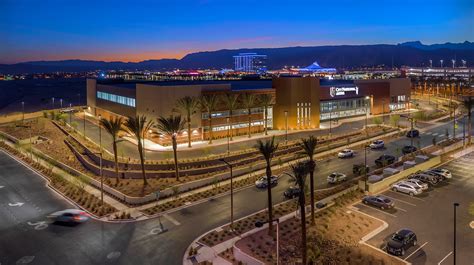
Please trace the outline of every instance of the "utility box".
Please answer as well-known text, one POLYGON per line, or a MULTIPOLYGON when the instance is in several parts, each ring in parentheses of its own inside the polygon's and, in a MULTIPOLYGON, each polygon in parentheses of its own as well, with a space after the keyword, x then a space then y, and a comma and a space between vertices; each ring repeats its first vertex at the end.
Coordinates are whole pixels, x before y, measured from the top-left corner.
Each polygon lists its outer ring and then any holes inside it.
POLYGON ((427 156, 421 155, 419 155, 415 157, 415 160, 416 164, 422 163, 428 161, 429 159, 429 157, 427 156))
POLYGON ((416 164, 416 162, 414 161, 405 161, 403 164, 403 168, 404 170, 415 166, 416 164))
POLYGON ((386 177, 391 176, 400 172, 398 169, 388 167, 384 169, 383 170, 383 176, 386 177))
POLYGON ((382 180, 383 178, 383 176, 377 175, 372 175, 368 177, 368 182, 370 183, 374 183, 382 180))

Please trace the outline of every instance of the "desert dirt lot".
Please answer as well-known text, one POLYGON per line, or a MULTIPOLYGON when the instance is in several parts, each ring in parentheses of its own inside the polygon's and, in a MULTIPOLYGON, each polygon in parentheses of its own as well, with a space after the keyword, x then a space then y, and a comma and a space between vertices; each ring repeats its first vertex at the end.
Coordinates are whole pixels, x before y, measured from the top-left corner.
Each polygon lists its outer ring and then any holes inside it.
POLYGON ((417 246, 410 247, 406 254, 401 258, 413 264, 434 264, 449 265, 453 264, 453 259, 454 201, 460 204, 457 210, 457 236, 456 263, 469 265, 474 264, 474 231, 469 225, 474 219, 474 215, 468 211, 474 202, 474 173, 473 169, 474 159, 474 152, 452 161, 442 166, 452 172, 453 178, 437 185, 417 196, 411 197, 407 195, 389 190, 381 193, 395 201, 395 209, 387 210, 382 210, 359 203, 354 206, 359 210, 385 221, 390 226, 367 242, 373 246, 384 249, 387 241, 393 233, 402 228, 408 228, 416 233, 418 240, 417 246))

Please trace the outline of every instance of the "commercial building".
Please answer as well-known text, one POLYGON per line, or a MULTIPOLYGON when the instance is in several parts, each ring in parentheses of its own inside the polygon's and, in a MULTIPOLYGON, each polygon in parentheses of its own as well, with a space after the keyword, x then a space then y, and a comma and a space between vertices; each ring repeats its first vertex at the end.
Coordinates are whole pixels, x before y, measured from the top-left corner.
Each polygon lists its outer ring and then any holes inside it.
MULTIPOLYGON (((122 83, 99 83, 94 79, 87 79, 87 102, 91 115, 114 116, 127 116, 144 115, 153 120, 160 116, 175 114, 177 100, 186 96, 196 97, 209 96, 219 98, 218 103, 211 114, 213 138, 225 137, 230 133, 235 136, 248 133, 249 125, 252 133, 264 131, 265 120, 269 129, 312 129, 319 128, 321 121, 371 114, 380 114, 408 108, 408 103, 410 99, 410 80, 405 78, 374 80, 328 80, 315 77, 279 77, 266 81, 220 81, 172 82, 122 83), (222 99, 225 94, 236 94, 239 98, 236 109, 232 112, 232 118, 226 105, 222 99), (267 109, 267 117, 263 107, 259 102, 259 96, 269 93, 274 99, 274 104, 267 109), (242 99, 248 94, 255 98, 255 103, 252 107, 250 114, 242 99)), ((193 136, 194 140, 208 139, 210 134, 209 114, 204 107, 195 114, 192 120, 193 136)), ((154 136, 157 143, 164 143, 158 136, 154 136)), ((183 135, 181 140, 185 140, 187 136, 183 135)))
POLYGON ((234 56, 233 55, 234 63, 234 70, 238 72, 251 73, 262 73, 266 72, 267 69, 266 64, 267 56, 265 55, 260 55, 256 53, 239 53, 238 55, 234 56))
POLYGON ((474 68, 470 67, 403 67, 401 72, 404 72, 406 76, 411 77, 439 78, 451 79, 458 79, 469 80, 474 77, 474 68))

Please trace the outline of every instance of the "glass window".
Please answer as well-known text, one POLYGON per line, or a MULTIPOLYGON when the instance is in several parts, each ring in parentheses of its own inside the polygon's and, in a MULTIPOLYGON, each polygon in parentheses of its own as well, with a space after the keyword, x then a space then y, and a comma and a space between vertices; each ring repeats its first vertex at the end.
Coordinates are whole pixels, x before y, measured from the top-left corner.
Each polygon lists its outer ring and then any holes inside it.
POLYGON ((97 98, 104 100, 109 101, 120 104, 125 105, 132 107, 135 107, 135 99, 133 98, 126 97, 108 93, 99 91, 97 91, 97 98))

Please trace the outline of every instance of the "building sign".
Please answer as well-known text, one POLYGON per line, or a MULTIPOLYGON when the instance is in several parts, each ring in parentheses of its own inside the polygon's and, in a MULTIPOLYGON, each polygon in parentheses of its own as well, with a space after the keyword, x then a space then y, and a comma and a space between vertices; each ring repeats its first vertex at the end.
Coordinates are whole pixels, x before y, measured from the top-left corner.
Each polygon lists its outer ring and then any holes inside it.
POLYGON ((330 87, 330 96, 332 97, 341 96, 345 96, 347 92, 355 92, 356 95, 358 95, 359 89, 356 85, 355 87, 330 87))

